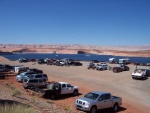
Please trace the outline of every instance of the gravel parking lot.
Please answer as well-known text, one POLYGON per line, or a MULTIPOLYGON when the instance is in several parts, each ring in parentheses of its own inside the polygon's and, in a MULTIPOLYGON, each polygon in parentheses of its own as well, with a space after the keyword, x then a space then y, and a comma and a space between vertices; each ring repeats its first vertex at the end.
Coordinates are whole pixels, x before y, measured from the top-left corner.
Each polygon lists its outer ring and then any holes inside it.
MULTIPOLYGON (((36 63, 36 64, 31 63, 33 62, 24 63, 20 63, 17 61, 12 61, 2 60, 4 61, 0 61, 0 64, 21 65, 23 65, 28 66, 32 68, 34 67, 43 70, 43 72, 47 74, 49 78, 49 81, 63 81, 71 83, 71 84, 79 86, 79 92, 82 94, 78 96, 83 96, 83 94, 85 94, 90 91, 94 91, 94 90, 110 92, 114 95, 121 97, 122 97, 123 100, 122 109, 118 112, 123 113, 149 113, 150 109, 149 104, 150 106, 150 89, 149 91, 150 85, 150 78, 148 78, 144 80, 135 80, 131 78, 131 73, 134 71, 135 67, 134 65, 129 65, 130 69, 130 71, 126 71, 118 73, 114 73, 110 70, 99 71, 91 69, 88 70, 87 67, 88 62, 82 62, 84 66, 71 66, 67 67, 63 66, 52 66, 44 64, 40 65, 36 63)), ((75 99, 79 97, 69 97, 71 98, 66 98, 54 101, 58 104, 66 104, 66 103, 73 109, 77 112, 80 112, 75 109, 74 104, 75 99)), ((136 68, 148 68, 150 67, 139 66, 136 68)), ((107 64, 110 66, 115 66, 118 64, 107 64)))

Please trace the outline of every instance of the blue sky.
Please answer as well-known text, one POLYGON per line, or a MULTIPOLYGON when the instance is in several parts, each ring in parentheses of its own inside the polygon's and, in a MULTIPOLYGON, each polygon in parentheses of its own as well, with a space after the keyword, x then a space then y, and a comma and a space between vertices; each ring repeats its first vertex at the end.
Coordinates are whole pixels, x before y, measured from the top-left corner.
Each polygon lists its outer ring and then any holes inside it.
POLYGON ((127 46, 138 45, 142 46, 146 45, 150 45, 150 0, 0 0, 0 44, 82 44, 91 45, 114 46, 127 46))

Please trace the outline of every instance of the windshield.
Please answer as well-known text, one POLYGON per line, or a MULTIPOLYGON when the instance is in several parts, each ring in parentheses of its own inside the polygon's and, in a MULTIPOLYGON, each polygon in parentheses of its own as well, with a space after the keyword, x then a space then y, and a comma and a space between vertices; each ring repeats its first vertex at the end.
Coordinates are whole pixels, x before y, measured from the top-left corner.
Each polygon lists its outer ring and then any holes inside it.
POLYGON ((26 74, 24 73, 19 74, 22 76, 23 76, 26 74))
POLYGON ((146 71, 143 69, 137 69, 133 72, 138 73, 140 73, 146 71))
POLYGON ((84 97, 94 100, 95 100, 100 96, 97 94, 93 93, 89 92, 91 93, 86 94, 84 97))

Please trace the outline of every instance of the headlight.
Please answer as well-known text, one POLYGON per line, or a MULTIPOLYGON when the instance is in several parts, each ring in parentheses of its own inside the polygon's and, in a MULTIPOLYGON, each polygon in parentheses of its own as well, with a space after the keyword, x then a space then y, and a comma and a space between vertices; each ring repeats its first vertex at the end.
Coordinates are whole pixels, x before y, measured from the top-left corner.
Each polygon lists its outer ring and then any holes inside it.
POLYGON ((86 101, 85 106, 90 106, 91 103, 87 102, 86 101))
POLYGON ((77 104, 78 102, 78 100, 76 99, 77 104))

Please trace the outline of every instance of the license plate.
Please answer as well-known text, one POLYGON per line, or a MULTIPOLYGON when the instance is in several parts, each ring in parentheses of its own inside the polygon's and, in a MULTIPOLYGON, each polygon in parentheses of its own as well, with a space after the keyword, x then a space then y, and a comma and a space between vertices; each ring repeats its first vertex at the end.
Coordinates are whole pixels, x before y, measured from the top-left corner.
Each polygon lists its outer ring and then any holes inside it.
POLYGON ((82 108, 82 106, 78 105, 77 106, 78 108, 82 108))

